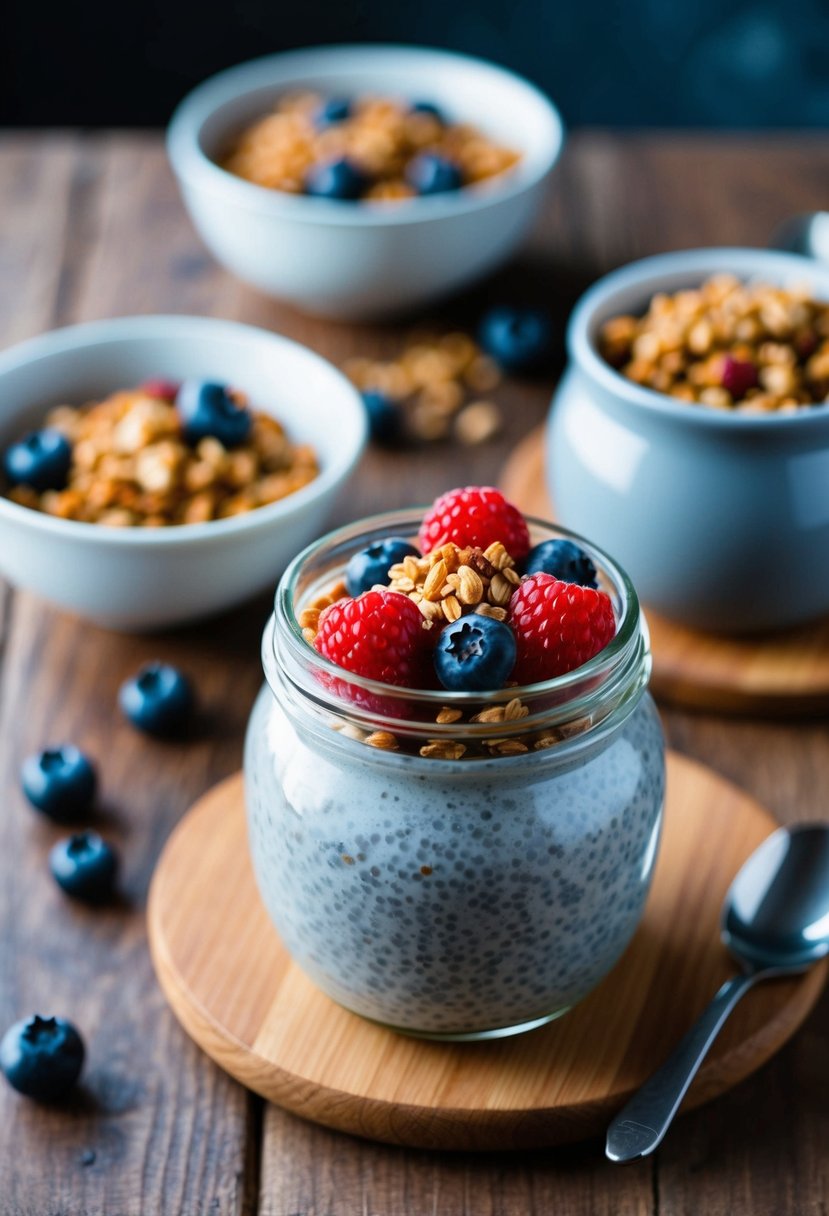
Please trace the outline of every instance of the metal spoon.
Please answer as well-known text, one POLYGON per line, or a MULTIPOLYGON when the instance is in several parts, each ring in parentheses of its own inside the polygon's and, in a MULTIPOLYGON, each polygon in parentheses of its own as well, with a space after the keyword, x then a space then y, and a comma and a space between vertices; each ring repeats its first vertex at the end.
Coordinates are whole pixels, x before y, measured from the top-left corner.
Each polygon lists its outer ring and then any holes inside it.
POLYGON ((684 1096, 721 1027, 740 998, 758 981, 803 972, 829 952, 829 825, 805 825, 776 831, 747 859, 734 880, 724 902, 721 925, 723 941, 743 970, 726 982, 668 1059, 646 1082, 609 1125, 605 1151, 611 1162, 626 1163, 653 1153, 665 1135, 684 1096))
POLYGON ((829 212, 818 211, 795 215, 787 219, 774 230, 770 243, 772 248, 804 255, 824 261, 829 261, 829 212))

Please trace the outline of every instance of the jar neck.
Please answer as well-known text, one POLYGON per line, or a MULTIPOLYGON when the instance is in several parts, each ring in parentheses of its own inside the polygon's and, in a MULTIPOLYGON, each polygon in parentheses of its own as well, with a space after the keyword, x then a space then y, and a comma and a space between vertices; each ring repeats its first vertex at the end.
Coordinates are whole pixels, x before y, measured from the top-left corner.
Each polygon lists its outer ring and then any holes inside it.
POLYGON ((528 518, 532 543, 559 537, 573 538, 595 563, 601 586, 611 597, 617 622, 617 634, 603 650, 578 669, 542 683, 510 687, 483 694, 397 688, 350 674, 319 655, 304 637, 297 618, 304 607, 338 580, 351 554, 389 535, 415 537, 421 516, 410 510, 385 514, 336 531, 302 552, 287 570, 277 590, 274 616, 264 631, 262 655, 268 685, 288 713, 306 726, 340 730, 347 736, 389 734, 400 748, 417 754, 425 741, 440 743, 451 753, 453 745, 461 744, 467 756, 505 757, 580 735, 603 734, 626 721, 647 687, 651 666, 648 634, 635 592, 624 572, 602 551, 563 529, 528 518))

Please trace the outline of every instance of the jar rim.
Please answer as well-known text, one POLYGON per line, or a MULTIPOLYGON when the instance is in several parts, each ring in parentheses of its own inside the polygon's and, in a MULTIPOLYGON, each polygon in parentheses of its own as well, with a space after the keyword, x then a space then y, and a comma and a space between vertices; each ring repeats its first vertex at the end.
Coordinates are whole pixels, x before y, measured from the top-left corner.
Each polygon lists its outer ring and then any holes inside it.
MULTIPOLYGON (((432 738, 480 737, 492 733, 492 725, 461 722, 439 724, 415 718, 410 712, 403 719, 393 715, 378 724, 379 715, 326 694, 323 681, 341 683, 344 679, 368 701, 403 699, 414 711, 444 707, 460 710, 505 705, 516 698, 528 706, 553 703, 558 707, 556 721, 562 723, 583 716, 602 694, 618 693, 620 698, 634 683, 643 693, 651 669, 647 631, 637 595, 627 573, 602 549, 566 528, 535 517, 526 516, 529 529, 575 541, 591 557, 610 589, 617 617, 617 632, 605 648, 579 668, 542 682, 513 686, 484 693, 401 688, 347 672, 314 650, 304 636, 298 618, 302 592, 301 581, 311 562, 344 557, 349 545, 363 547, 372 540, 371 532, 382 531, 383 535, 415 536, 425 508, 415 507, 373 515, 334 530, 303 549, 290 563, 276 589, 273 629, 266 630, 263 657, 266 675, 275 693, 273 665, 301 692, 329 711, 352 719, 357 725, 411 735, 428 733, 432 738), (313 667, 314 682, 308 678, 308 667, 313 667)), ((499 735, 516 734, 529 728, 532 719, 525 717, 499 726, 499 735)))

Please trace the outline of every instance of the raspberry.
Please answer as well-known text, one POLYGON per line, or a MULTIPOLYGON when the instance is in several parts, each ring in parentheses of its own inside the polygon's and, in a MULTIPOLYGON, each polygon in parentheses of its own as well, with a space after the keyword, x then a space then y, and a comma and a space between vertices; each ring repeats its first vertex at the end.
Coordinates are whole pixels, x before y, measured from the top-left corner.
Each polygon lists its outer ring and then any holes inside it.
POLYGON ((422 686, 426 652, 426 634, 423 628, 424 618, 413 601, 398 592, 370 590, 355 598, 343 598, 326 608, 320 616, 314 646, 320 654, 352 673, 384 683, 412 688, 422 686))
POLYGON ((518 561, 528 553, 530 546, 529 531, 521 512, 504 498, 500 491, 492 487, 466 487, 449 491, 436 500, 423 519, 419 533, 419 544, 423 555, 450 541, 461 547, 473 546, 485 549, 494 542, 500 541, 513 559, 518 561))
POLYGON ((546 573, 538 573, 523 580, 512 595, 508 619, 516 637, 517 657, 512 677, 520 683, 535 683, 563 674, 582 665, 605 647, 615 634, 615 620, 610 599, 605 592, 561 581, 546 573))
POLYGON ((755 364, 749 360, 742 360, 726 354, 722 361, 720 377, 721 384, 732 396, 736 400, 742 399, 749 390, 757 386, 758 382, 758 373, 755 364))

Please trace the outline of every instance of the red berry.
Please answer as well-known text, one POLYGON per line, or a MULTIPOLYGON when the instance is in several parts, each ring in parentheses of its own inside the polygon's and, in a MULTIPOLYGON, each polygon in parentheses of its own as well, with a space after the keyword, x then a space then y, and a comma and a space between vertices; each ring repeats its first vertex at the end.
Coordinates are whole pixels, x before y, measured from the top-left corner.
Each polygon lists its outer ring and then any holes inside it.
POLYGON ((749 360, 741 360, 729 355, 725 355, 722 361, 720 377, 722 387, 726 389, 732 396, 736 400, 742 399, 749 390, 757 386, 758 382, 758 375, 756 365, 749 360))
POLYGON ((504 498, 500 491, 492 487, 466 487, 449 491, 436 500, 423 519, 419 533, 419 545, 424 555, 441 545, 452 542, 461 547, 472 546, 485 549, 495 541, 500 541, 514 560, 520 560, 528 553, 530 546, 529 531, 521 512, 504 498))
POLYGON ((422 686, 427 646, 424 619, 415 603, 398 592, 370 590, 353 599, 346 596, 325 609, 319 619, 314 645, 318 652, 339 666, 355 674, 388 684, 414 688, 422 686))
POLYGON ((153 378, 143 382, 140 386, 140 391, 151 397, 169 401, 174 401, 181 386, 180 382, 162 378, 153 378))
POLYGON ((520 683, 535 683, 563 674, 582 665, 605 647, 615 634, 615 618, 609 596, 604 592, 559 580, 547 573, 538 573, 523 580, 512 595, 508 619, 516 637, 517 657, 512 677, 520 683))

